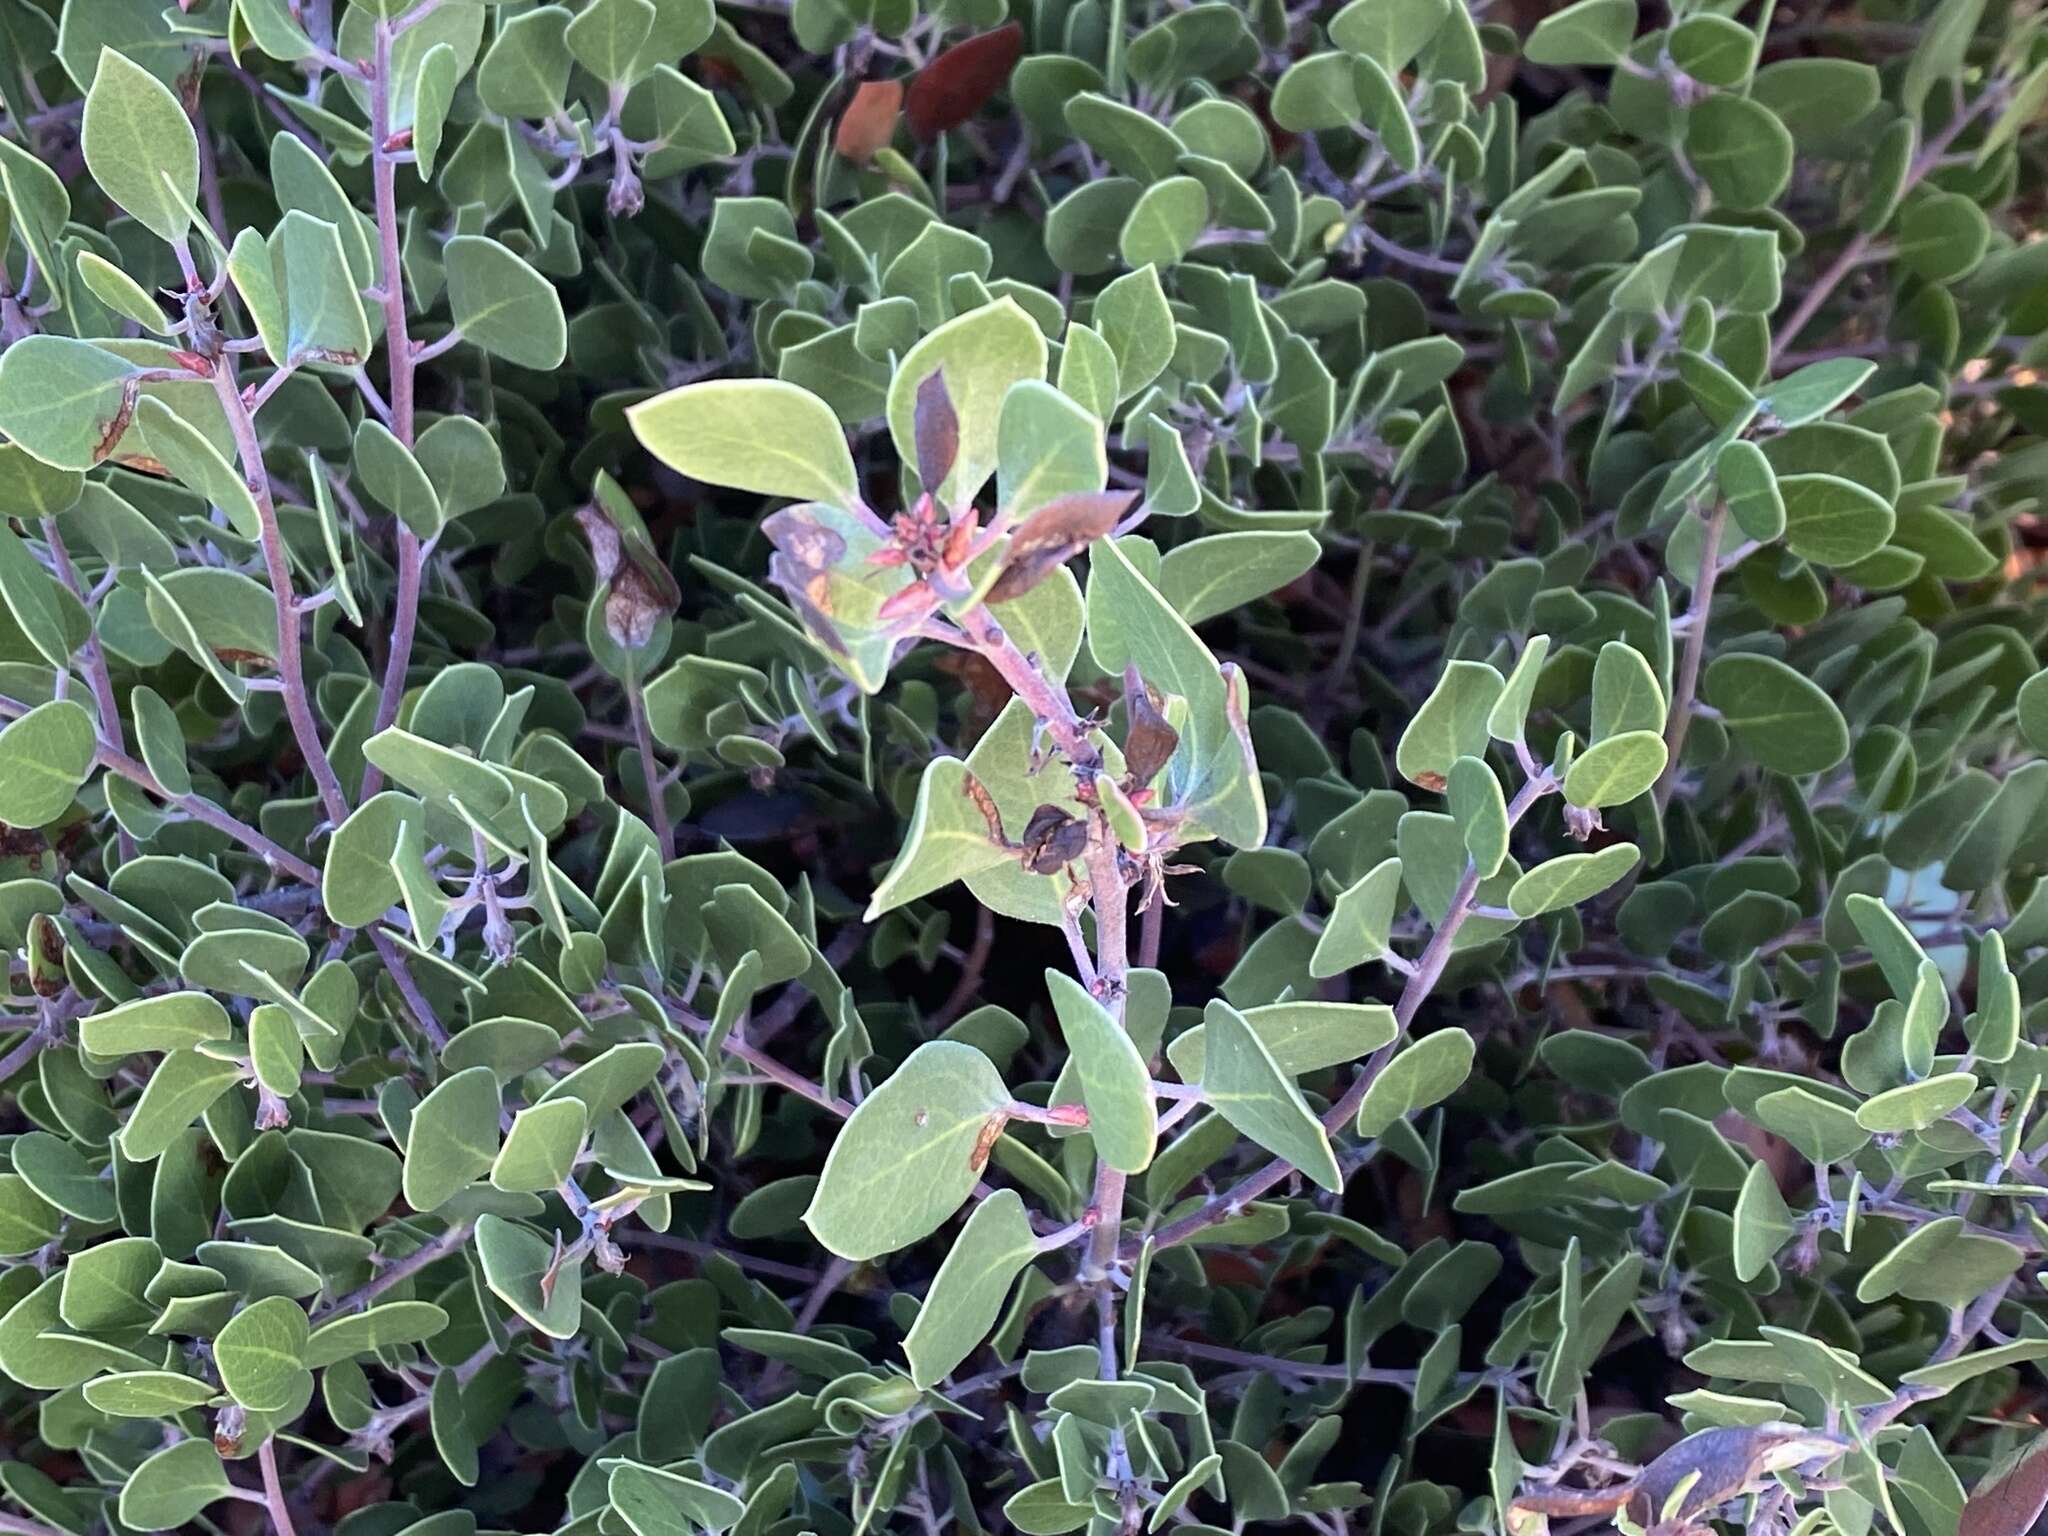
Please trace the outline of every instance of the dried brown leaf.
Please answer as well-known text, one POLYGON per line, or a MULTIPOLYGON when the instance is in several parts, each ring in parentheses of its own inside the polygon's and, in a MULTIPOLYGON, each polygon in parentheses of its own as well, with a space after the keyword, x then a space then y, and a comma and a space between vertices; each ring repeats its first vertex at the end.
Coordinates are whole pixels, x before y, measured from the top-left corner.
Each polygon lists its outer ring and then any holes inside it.
POLYGON ((991 604, 1011 600, 1029 592, 1066 561, 1109 532, 1138 497, 1135 491, 1077 493, 1060 497, 1035 510, 1013 533, 1003 555, 1003 569, 986 598, 991 604))
POLYGON ((1008 79, 1023 49, 1023 27, 1014 21, 1000 28, 964 41, 938 55, 918 73, 909 86, 904 108, 913 133, 920 142, 929 143, 946 131, 967 121, 1008 79))
POLYGON ((837 153, 856 164, 864 164, 880 149, 888 145, 894 134, 904 98, 904 86, 900 80, 861 82, 839 120, 833 142, 837 153))

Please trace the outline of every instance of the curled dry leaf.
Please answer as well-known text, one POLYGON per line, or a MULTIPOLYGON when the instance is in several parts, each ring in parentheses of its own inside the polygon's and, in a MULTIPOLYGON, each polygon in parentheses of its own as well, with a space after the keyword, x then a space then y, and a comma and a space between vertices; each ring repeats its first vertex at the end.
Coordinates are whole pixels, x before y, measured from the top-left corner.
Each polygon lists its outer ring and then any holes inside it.
POLYGON ((1003 557, 1003 569, 986 597, 992 604, 1023 596, 1081 550, 1109 533, 1136 499, 1136 491, 1078 493, 1059 497, 1036 510, 1013 532, 1003 557))
POLYGON ((893 137, 904 99, 904 86, 899 80, 861 82, 839 120, 833 141, 837 154, 857 164, 864 164, 893 137))
POLYGON ((1088 840, 1088 829, 1085 823, 1055 805, 1043 804, 1034 810, 1024 830, 1021 847, 1024 866, 1032 873, 1043 875, 1055 874, 1085 854, 1088 840))
POLYGON ((1166 719, 1155 691, 1139 677, 1136 666, 1128 666, 1124 678, 1125 700, 1129 723, 1123 749, 1129 781, 1134 788, 1142 789, 1152 781, 1172 757, 1179 744, 1179 733, 1166 719))
POLYGON ((1000 28, 964 41, 938 55, 915 76, 908 89, 905 108, 912 132, 920 142, 928 143, 970 118, 1008 79, 1023 49, 1024 35, 1021 25, 1014 21, 1000 28))

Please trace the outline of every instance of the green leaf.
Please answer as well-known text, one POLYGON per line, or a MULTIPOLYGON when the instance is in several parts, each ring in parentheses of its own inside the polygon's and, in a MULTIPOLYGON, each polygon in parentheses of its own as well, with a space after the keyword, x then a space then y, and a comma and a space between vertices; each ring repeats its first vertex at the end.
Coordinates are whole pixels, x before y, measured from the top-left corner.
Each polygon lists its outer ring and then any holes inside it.
POLYGON ((297 1302, 285 1297, 269 1297, 254 1303, 232 1317, 214 1341, 214 1358, 225 1390, 243 1407, 256 1412, 274 1412, 288 1408, 296 1399, 307 1371, 305 1360, 310 1332, 305 1311, 297 1302))
POLYGON ((308 1369, 321 1369, 346 1359, 431 1340, 448 1328, 449 1315, 442 1307, 419 1299, 382 1302, 362 1312, 334 1318, 311 1331, 304 1350, 304 1363, 308 1369))
POLYGON ((1832 474, 1815 473, 1780 475, 1776 484, 1785 509, 1787 545, 1795 554, 1820 564, 1838 566, 1853 564, 1881 549, 1891 537, 1896 517, 1891 504, 1868 487, 1832 474))
POLYGON ((1876 1135, 1896 1135, 1926 1129, 1968 1101, 1978 1087, 1975 1076, 1966 1072, 1951 1072, 1900 1086, 1875 1095, 1860 1106, 1855 1114, 1859 1127, 1876 1135))
POLYGON ((232 1062, 220 1061, 189 1048, 170 1051, 156 1067, 120 1134, 121 1149, 132 1162, 152 1162, 218 1098, 242 1077, 241 1069, 232 1062))
POLYGON ((1360 1136, 1379 1137, 1398 1119, 1442 1101, 1464 1084, 1475 1058, 1476 1048, 1471 1036, 1461 1028, 1446 1028, 1419 1039, 1394 1056, 1369 1086, 1360 1106, 1356 1126, 1360 1136))
POLYGON ((1125 1028, 1079 982, 1059 971, 1047 969, 1046 978, 1089 1116, 1089 1132, 1099 1155, 1111 1167, 1127 1174, 1139 1173, 1150 1165, 1157 1140, 1157 1110, 1149 1070, 1125 1028))
POLYGON ((925 336, 901 360, 888 391, 886 416, 897 450, 906 466, 917 462, 914 416, 917 390, 935 373, 942 377, 958 423, 958 448, 953 464, 938 488, 928 488, 942 505, 956 510, 971 504, 1000 464, 999 429, 1004 403, 1014 384, 1044 378, 1048 356, 1044 333, 1014 299, 1006 297, 959 315, 925 336))
POLYGON ((82 1395, 91 1406, 113 1416, 151 1419, 172 1417, 213 1400, 219 1394, 207 1382, 173 1371, 134 1371, 105 1376, 85 1384, 82 1395))
POLYGON ((493 1165, 499 1150, 500 1089, 494 1072, 480 1065, 455 1073, 434 1088, 413 1110, 404 1158, 403 1191, 406 1202, 419 1212, 433 1211, 484 1175, 493 1165))
MULTIPOLYGON (((262 539, 261 511, 244 477, 201 431, 160 398, 145 395, 136 406, 135 423, 151 454, 182 482, 224 512, 235 532, 252 542, 262 539)), ((274 638, 266 650, 275 650, 274 638)))
POLYGON ((173 242, 186 234, 199 187, 199 154, 195 130, 172 91, 154 75, 111 48, 103 48, 85 106, 80 142, 89 171, 106 195, 160 239, 173 242))
POLYGON ((1119 238, 1119 250, 1126 264, 1134 268, 1150 263, 1162 269, 1176 265, 1194 246, 1210 218, 1210 197, 1201 182, 1192 176, 1174 176, 1147 186, 1127 218, 1119 238))
POLYGON ((76 701, 56 700, 37 707, 0 729, 0 821, 16 827, 37 828, 59 819, 91 773, 98 746, 92 717, 76 701))
POLYGON ((1742 749, 1768 769, 1794 775, 1823 772, 1839 764, 1848 754, 1850 736, 1841 711, 1823 689, 1774 657, 1738 653, 1719 656, 1706 669, 1701 690, 1706 701, 1721 713, 1722 722, 1742 749))
POLYGON ((620 1461, 612 1466, 606 1488, 611 1507, 635 1536, 692 1536, 699 1531, 721 1532, 737 1523, 747 1508, 733 1493, 678 1473, 620 1461))
POLYGON ((1761 1274, 1779 1248, 1797 1233, 1798 1225, 1778 1188, 1774 1172, 1766 1162, 1758 1161, 1749 1166, 1734 1212, 1733 1262, 1737 1278, 1746 1284, 1761 1274))
POLYGON ((998 507, 1018 522, 1040 507, 1067 494, 1102 491, 1108 474, 1101 421, 1063 392, 1034 378, 1014 384, 1002 401, 998 425, 998 507))
POLYGON ((1797 1086, 1766 1095, 1757 1102, 1754 1118, 1758 1124, 1789 1141, 1807 1160, 1823 1164, 1844 1161, 1867 1144, 1871 1136, 1859 1126, 1854 1112, 1797 1086))
POLYGON ((963 760, 940 756, 926 764, 902 846, 886 877, 877 887, 867 909, 866 920, 872 922, 890 910, 1014 857, 992 840, 990 828, 972 792, 976 782, 963 760))
POLYGON ((588 1115, 581 1101, 571 1096, 531 1105, 517 1113, 489 1171, 492 1185, 505 1191, 541 1193, 557 1189, 571 1173, 586 1132, 588 1115))
POLYGON ((1496 773, 1482 758, 1464 755, 1453 763, 1446 787, 1447 805, 1467 850, 1482 879, 1494 876, 1507 856, 1510 828, 1505 798, 1496 773))
POLYGON ((1957 1309, 1978 1298, 2011 1276, 2025 1260, 2021 1249, 2001 1239, 1967 1231, 1964 1219, 1948 1214, 1918 1226, 1864 1274, 1856 1289, 1856 1298, 1867 1305, 1895 1295, 1957 1309))
POLYGON ((1564 794, 1568 802, 1579 807, 1606 807, 1625 804, 1652 788, 1667 762, 1667 747, 1657 730, 1632 730, 1597 741, 1574 759, 1565 777, 1564 794))
POLYGON ((1795 153, 1791 134, 1769 108, 1748 97, 1723 90, 1693 104, 1687 119, 1686 154, 1722 208, 1738 211, 1761 209, 1775 201, 1789 183, 1795 153))
POLYGON ((474 1236, 484 1280, 490 1291, 521 1317, 551 1339, 575 1338, 581 1311, 581 1269, 579 1264, 559 1262, 558 1245, 528 1226, 489 1213, 479 1216, 474 1236))
POLYGON ((1014 1190, 999 1189, 971 1213, 932 1281, 903 1346, 914 1384, 921 1389, 934 1387, 979 1346, 997 1322, 1014 1280, 1037 1256, 1038 1244, 1022 1200, 1014 1190))
POLYGON ((1781 426, 1789 428, 1824 416, 1861 387, 1875 370, 1876 364, 1866 359, 1836 358, 1809 364, 1769 385, 1761 400, 1781 426))
POLYGON ((1211 835, 1240 848, 1257 847, 1265 841, 1266 807, 1243 712, 1240 675, 1226 679, 1209 650, 1151 584, 1135 569, 1119 540, 1105 539, 1092 546, 1087 597, 1089 646, 1099 668, 1113 676, 1134 665, 1145 682, 1187 701, 1187 719, 1160 786, 1160 804, 1185 811, 1182 840, 1211 835))
POLYGON ((138 367, 112 352, 79 339, 38 333, 20 338, 0 353, 0 428, 20 449, 52 468, 76 471, 92 469, 112 452, 135 416, 138 367))
POLYGON ((561 109, 574 60, 562 42, 573 13, 558 5, 543 5, 504 20, 474 76, 478 95, 487 108, 508 118, 545 119, 561 109))
POLYGON ((915 1049, 894 1074, 865 1098, 838 1132, 803 1220, 820 1243, 843 1258, 863 1261, 908 1245, 931 1233, 957 1209, 977 1181, 989 1151, 1008 1116, 1009 1092, 987 1057, 970 1046, 950 1041, 929 1041, 915 1049))
POLYGON ((480 235, 457 235, 442 249, 452 319, 466 341, 517 366, 545 372, 560 367, 566 355, 567 331, 559 296, 551 283, 503 244, 480 235))
POLYGON ((1108 345, 1115 361, 1120 398, 1130 400, 1154 381, 1171 361, 1175 350, 1174 320, 1155 267, 1147 264, 1116 278, 1096 297, 1090 323, 1108 345))
POLYGON ((404 522, 422 542, 431 541, 441 530, 446 520, 438 493, 414 454, 388 428, 370 416, 358 425, 355 435, 355 466, 365 488, 378 504, 404 522))
POLYGON ((1488 721, 1506 685, 1498 672, 1486 663, 1455 660, 1448 662, 1431 693, 1409 722, 1396 749, 1396 767, 1403 777, 1425 789, 1440 791, 1446 786, 1451 768, 1459 757, 1482 755, 1488 738, 1488 721))
POLYGON ((170 325, 161 307, 145 288, 122 270, 94 252, 81 250, 76 257, 77 273, 96 299, 117 313, 159 336, 170 334, 170 325))
POLYGON ((1243 530, 1193 539, 1169 549, 1161 561, 1158 588, 1190 626, 1224 614, 1238 611, 1248 603, 1284 587, 1312 568, 1321 553, 1317 539, 1310 533, 1243 530))
POLYGON ((1378 864, 1337 897, 1310 961, 1310 974, 1319 979, 1341 974, 1349 969, 1377 960, 1388 952, 1393 917, 1401 884, 1402 866, 1399 857, 1389 857, 1378 864))
POLYGON ((170 1530, 187 1524, 209 1505, 233 1493, 219 1453, 207 1438, 194 1437, 182 1440, 152 1454, 130 1475, 119 1494, 118 1511, 122 1525, 138 1531, 170 1530))
POLYGON ((1349 53, 1371 58, 1389 74, 1405 70, 1439 31, 1451 9, 1451 0, 1352 0, 1328 20, 1328 31, 1332 42, 1349 53))
POLYGON ((1513 743, 1523 738, 1528 713, 1550 645, 1548 635, 1534 635, 1525 645, 1488 715, 1487 732, 1494 739, 1513 743))
POLYGON ((1508 906, 1518 917, 1529 918, 1579 904, 1607 889, 1636 865, 1640 856, 1635 844, 1621 842, 1595 852, 1565 854, 1542 863, 1517 879, 1508 894, 1508 906))
POLYGON ((1768 543, 1784 535, 1787 524, 1786 507, 1770 462, 1754 443, 1739 439, 1724 446, 1714 464, 1717 484, 1739 529, 1749 538, 1768 543))
POLYGON ((286 299, 285 356, 277 360, 286 367, 306 360, 351 368, 367 359, 370 349, 370 331, 338 226, 297 209, 287 213, 272 237, 272 257, 277 284, 286 299))
POLYGON ((1285 1073, 1243 1015, 1221 999, 1211 999, 1204 1012, 1205 1041, 1202 1085, 1205 1099, 1235 1128, 1274 1155, 1288 1161, 1321 1187, 1334 1193, 1342 1190, 1343 1176, 1325 1131, 1307 1105, 1291 1076, 1285 1073))
POLYGON ((1592 740, 1597 743, 1613 735, 1629 732, 1663 732, 1667 709, 1663 690, 1650 663, 1632 646, 1620 641, 1610 641, 1602 647, 1594 668, 1592 702, 1592 740))
POLYGON ((224 1007, 205 992, 181 991, 138 999, 86 1017, 80 1024, 81 1045, 92 1055, 109 1058, 144 1052, 171 1051, 230 1036, 231 1023, 224 1007))
MULTIPOLYGON (((1397 1034, 1392 1009, 1386 1005, 1298 1001, 1285 1001, 1241 1010, 1242 1016, 1285 1074, 1297 1076, 1358 1059, 1390 1042, 1397 1034)), ((1179 1035, 1169 1044, 1166 1054, 1183 1081, 1192 1084, 1201 1082, 1206 1054, 1206 1025, 1197 1025, 1179 1035)))
POLYGON ((1624 58, 1634 37, 1637 20, 1636 0, 1580 0, 1541 18, 1523 46, 1523 56, 1531 63, 1548 66, 1612 66, 1624 58))
POLYGON ((608 87, 629 84, 636 74, 638 58, 652 31, 657 12, 650 0, 597 0, 582 11, 567 27, 563 40, 576 61, 608 87))
POLYGON ((660 460, 679 472, 705 482, 764 495, 820 502, 843 509, 860 505, 858 482, 838 419, 824 402, 800 387, 773 379, 707 381, 658 395, 629 409, 626 416, 637 438, 660 460))

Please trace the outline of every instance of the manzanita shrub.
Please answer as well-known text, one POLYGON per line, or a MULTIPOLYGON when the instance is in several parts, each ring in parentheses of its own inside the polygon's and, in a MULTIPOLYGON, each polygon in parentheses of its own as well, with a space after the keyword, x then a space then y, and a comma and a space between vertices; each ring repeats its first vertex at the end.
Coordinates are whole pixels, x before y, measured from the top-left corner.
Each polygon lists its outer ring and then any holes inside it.
POLYGON ((2048 1499, 2026 1426, 2048 1407, 2048 693, 2045 570, 2048 24, 2028 0, 1585 0, 1559 9, 1436 0, 0 0, 0 943, 0 1532, 815 1534, 1579 1531, 2020 1536, 2048 1499))

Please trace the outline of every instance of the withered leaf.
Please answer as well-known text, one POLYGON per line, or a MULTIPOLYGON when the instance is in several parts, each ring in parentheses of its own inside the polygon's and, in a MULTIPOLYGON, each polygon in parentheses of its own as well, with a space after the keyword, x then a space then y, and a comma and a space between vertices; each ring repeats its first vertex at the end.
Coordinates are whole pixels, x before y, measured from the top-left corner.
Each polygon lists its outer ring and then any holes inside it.
POLYGON ((1086 824, 1055 805, 1043 804, 1034 810, 1025 828, 1021 842, 1022 857, 1027 871, 1041 875, 1053 875, 1084 855, 1088 844, 1088 830, 1086 824))
POLYGON ((920 142, 929 143, 946 131, 968 120, 992 95, 1006 83, 1023 49, 1023 26, 1013 21, 998 29, 966 40, 936 56, 911 82, 904 107, 913 133, 920 142))
POLYGON ((1155 692, 1139 676, 1135 666, 1128 666, 1124 677, 1125 699, 1129 725, 1123 749, 1130 782, 1135 787, 1147 786, 1172 757, 1179 744, 1179 734, 1161 712, 1155 692))
POLYGON ((927 495, 933 495, 951 470, 957 456, 959 437, 958 417, 944 380, 943 371, 934 371, 917 386, 914 410, 914 433, 919 480, 927 495))
POLYGON ((2034 1439, 2009 1464, 1994 1467, 1978 1484, 1963 1505, 1957 1536, 2021 1536, 2032 1528, 2048 1504, 2048 1435, 2034 1439))
POLYGON ((679 609, 682 594, 673 573, 656 552, 638 513, 615 483, 601 476, 593 500, 576 511, 576 519, 590 545, 597 578, 596 598, 602 601, 607 634, 615 644, 634 649, 649 642, 659 621, 679 609))
POLYGON ((1013 532, 1003 555, 1003 569, 986 596, 994 604, 1025 595, 1074 555, 1110 532, 1137 497, 1136 491, 1079 492, 1052 500, 1035 511, 1013 532))
POLYGON ((833 145, 840 156, 858 164, 864 164, 893 137, 904 97, 904 86, 899 80, 862 82, 856 89, 851 101, 840 117, 833 145))

